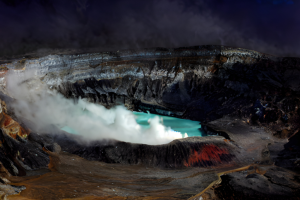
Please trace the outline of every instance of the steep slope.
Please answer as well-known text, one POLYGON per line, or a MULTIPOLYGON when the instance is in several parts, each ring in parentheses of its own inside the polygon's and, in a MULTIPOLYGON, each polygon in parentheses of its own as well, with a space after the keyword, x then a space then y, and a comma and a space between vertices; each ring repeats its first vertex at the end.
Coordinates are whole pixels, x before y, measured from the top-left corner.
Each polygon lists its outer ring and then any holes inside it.
MULTIPOLYGON (((300 72, 299 59, 295 58, 282 58, 263 54, 253 51, 242 49, 219 46, 199 46, 195 47, 170 49, 161 49, 132 50, 117 52, 109 52, 75 55, 51 55, 40 58, 26 58, 1 65, 2 75, 11 70, 32 70, 49 88, 56 89, 68 98, 85 98, 92 102, 99 103, 108 107, 124 103, 129 109, 140 110, 149 110, 153 113, 157 113, 176 116, 203 121, 206 120, 210 121, 231 113, 236 112, 242 116, 248 116, 252 113, 250 107, 258 99, 260 100, 255 109, 261 109, 263 113, 254 112, 261 121, 274 122, 281 118, 285 124, 291 114, 298 110, 298 96, 300 88, 300 83, 297 78, 300 72), (260 102, 264 105, 269 103, 265 109, 260 102)), ((2 89, 5 93, 5 78, 2 78, 2 89)))

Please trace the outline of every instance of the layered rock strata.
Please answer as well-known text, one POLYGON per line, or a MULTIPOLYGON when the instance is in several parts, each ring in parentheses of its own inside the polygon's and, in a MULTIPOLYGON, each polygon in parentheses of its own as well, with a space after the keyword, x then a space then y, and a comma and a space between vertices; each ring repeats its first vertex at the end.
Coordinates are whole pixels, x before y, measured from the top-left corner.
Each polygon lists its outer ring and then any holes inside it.
POLYGON ((122 103, 130 109, 145 111, 166 115, 174 115, 180 117, 202 121, 210 121, 235 112, 242 117, 251 117, 253 121, 257 121, 270 124, 271 129, 280 135, 290 135, 295 128, 295 123, 299 115, 299 99, 300 83, 297 78, 300 73, 300 63, 298 58, 284 58, 272 56, 249 50, 220 46, 198 46, 189 48, 166 49, 162 48, 139 50, 132 50, 75 55, 51 55, 40 58, 26 58, 1 65, 2 72, 2 90, 6 92, 5 74, 10 70, 19 71, 30 70, 52 89, 56 89, 68 98, 85 98, 92 102, 98 103, 110 107, 122 103))

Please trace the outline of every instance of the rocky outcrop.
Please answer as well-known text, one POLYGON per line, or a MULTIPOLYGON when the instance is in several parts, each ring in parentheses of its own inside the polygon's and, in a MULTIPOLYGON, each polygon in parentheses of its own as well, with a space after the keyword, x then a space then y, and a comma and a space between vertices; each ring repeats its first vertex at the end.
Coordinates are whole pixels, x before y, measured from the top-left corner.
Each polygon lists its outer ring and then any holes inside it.
POLYGON ((297 131, 289 138, 289 142, 284 145, 285 148, 279 153, 277 158, 276 159, 276 165, 287 168, 294 171, 300 172, 300 132, 298 131, 297 131))
POLYGON ((6 113, 7 111, 5 102, 0 100, 1 101, 0 112, 0 151, 0 161, 2 166, 7 170, 9 174, 14 175, 22 176, 26 175, 26 170, 33 170, 42 168, 46 168, 49 162, 49 157, 42 149, 44 146, 52 149, 53 143, 50 139, 35 133, 31 132, 30 130, 23 127, 6 113))
POLYGON ((62 150, 77 155, 86 159, 100 161, 110 163, 133 164, 133 165, 140 164, 148 166, 167 168, 198 167, 223 166, 229 165, 233 162, 239 162, 236 160, 237 150, 236 152, 237 147, 228 140, 227 140, 222 137, 214 136, 202 138, 200 137, 191 137, 173 141, 167 144, 161 145, 150 145, 129 143, 117 141, 96 141, 83 144, 81 136, 73 136, 69 134, 60 133, 55 135, 52 134, 53 140, 61 146, 62 150))
POLYGON ((227 199, 230 197, 237 200, 241 199, 247 199, 251 200, 258 199, 265 199, 263 200, 272 199, 276 200, 287 199, 299 199, 300 189, 299 175, 290 172, 284 169, 276 167, 271 167, 266 169, 262 171, 250 172, 254 170, 252 166, 252 170, 240 172, 236 172, 232 174, 222 176, 222 183, 217 187, 214 190, 216 197, 215 199, 227 199))

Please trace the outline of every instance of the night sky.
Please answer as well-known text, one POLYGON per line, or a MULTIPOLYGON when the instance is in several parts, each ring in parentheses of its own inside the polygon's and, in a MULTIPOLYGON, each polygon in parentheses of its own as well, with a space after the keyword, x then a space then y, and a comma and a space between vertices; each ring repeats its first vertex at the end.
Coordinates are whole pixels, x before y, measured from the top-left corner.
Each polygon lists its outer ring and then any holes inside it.
POLYGON ((205 45, 224 45, 245 48, 280 56, 300 56, 300 0, 0 0, 0 56, 18 55, 30 52, 43 52, 53 49, 91 49, 95 51, 105 51, 157 47, 175 47, 205 45))

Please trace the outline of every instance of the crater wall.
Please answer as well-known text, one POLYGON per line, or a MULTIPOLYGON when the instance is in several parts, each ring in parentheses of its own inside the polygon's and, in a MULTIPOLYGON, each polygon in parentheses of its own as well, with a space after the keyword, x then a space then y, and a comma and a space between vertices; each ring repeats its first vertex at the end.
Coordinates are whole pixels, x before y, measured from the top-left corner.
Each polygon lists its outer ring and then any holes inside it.
MULTIPOLYGON (((40 58, 25 58, 1 65, 2 80, 2 91, 6 94, 5 83, 5 74, 10 70, 32 70, 39 79, 52 89, 56 89, 66 97, 75 99, 84 98, 91 102, 98 103, 108 107, 121 104, 132 110, 143 111, 149 110, 150 112, 202 121, 209 121, 234 113, 242 117, 269 123, 279 121, 283 123, 292 122, 294 118, 299 116, 299 103, 300 81, 296 78, 300 73, 300 58, 282 58, 244 49, 220 46, 196 46, 183 48, 167 49, 162 48, 138 50, 132 50, 75 55, 51 55, 40 58)), ((277 131, 283 131, 275 125, 273 129, 277 131)))

